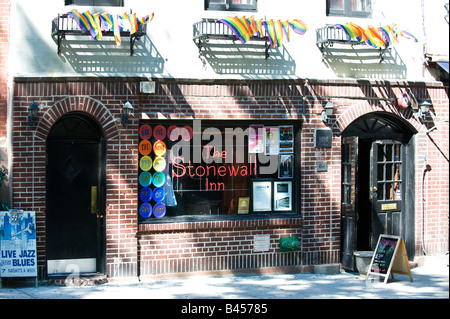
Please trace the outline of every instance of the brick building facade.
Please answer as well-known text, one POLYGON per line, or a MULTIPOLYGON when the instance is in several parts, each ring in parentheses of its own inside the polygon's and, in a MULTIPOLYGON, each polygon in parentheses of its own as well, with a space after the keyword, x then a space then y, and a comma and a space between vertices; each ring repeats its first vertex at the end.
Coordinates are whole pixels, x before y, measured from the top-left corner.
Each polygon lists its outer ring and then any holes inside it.
POLYGON ((291 271, 313 271, 315 265, 334 264, 355 272, 355 251, 373 250, 381 233, 403 237, 409 260, 448 253, 449 229, 449 123, 448 72, 440 59, 448 58, 448 25, 442 0, 430 2, 411 0, 397 2, 357 0, 358 10, 348 13, 350 1, 322 1, 290 0, 281 6, 270 0, 226 1, 229 6, 203 0, 158 2, 95 0, 86 8, 86 1, 34 0, 0 1, 0 132, 1 167, 7 174, 0 187, 0 199, 14 209, 36 212, 37 261, 39 277, 65 276, 69 273, 99 273, 112 278, 203 272, 280 270, 291 271), (241 44, 218 19, 244 15, 258 19, 304 19, 309 29, 300 36, 292 30, 289 43, 271 47, 268 36, 241 44), (130 29, 122 30, 120 47, 110 28, 101 39, 94 39, 75 22, 74 8, 80 13, 108 13, 109 17, 135 12, 141 18, 154 12, 154 18, 132 38, 130 29), (393 22, 417 35, 418 41, 403 36, 397 44, 376 48, 346 38, 339 25, 349 22, 378 26, 393 22), (37 118, 30 118, 29 106, 38 107, 37 118), (342 38, 323 37, 330 28, 342 38), (418 106, 427 101, 432 105, 427 113, 418 106), (134 116, 127 118, 125 111, 133 106, 134 116), (426 35, 443 34, 437 42, 426 35), (15 38, 9 38, 9 30, 15 30, 15 38))
POLYGON ((51 129, 64 115, 80 112, 91 116, 101 128, 106 144, 105 174, 106 184, 104 229, 105 242, 105 272, 112 277, 142 276, 166 273, 289 267, 302 270, 316 264, 340 263, 342 250, 341 222, 342 184, 342 133, 356 120, 366 114, 390 114, 409 127, 414 134, 414 145, 415 160, 409 174, 414 174, 412 206, 414 210, 414 244, 409 253, 411 258, 426 254, 440 254, 448 248, 448 217, 445 210, 448 204, 448 129, 439 120, 448 116, 448 88, 438 83, 387 82, 342 80, 336 81, 307 80, 258 82, 246 81, 216 81, 208 84, 196 81, 155 80, 155 94, 144 94, 139 91, 140 82, 148 81, 136 78, 78 79, 16 79, 14 86, 13 127, 14 170, 13 174, 14 206, 37 211, 38 260, 44 274, 46 255, 46 170, 47 152, 46 147, 51 129), (293 195, 297 198, 299 210, 286 215, 237 215, 191 219, 165 218, 148 223, 138 223, 139 123, 149 121, 171 125, 195 119, 213 125, 219 119, 231 125, 237 121, 249 120, 270 125, 284 123, 297 123, 300 127, 300 147, 295 149, 300 155, 299 171, 294 174, 300 186, 293 195), (408 87, 420 101, 425 98, 433 100, 433 108, 424 121, 409 109, 403 110, 396 105, 396 99, 408 87), (329 125, 333 133, 331 148, 318 147, 315 143, 315 130, 325 128, 329 125), (280 237, 299 236, 302 249, 290 252, 280 252, 280 237), (121 109, 126 99, 135 107, 135 117, 125 126, 119 123, 121 109), (27 107, 34 101, 39 101, 41 108, 36 126, 28 126, 26 119, 28 114, 27 107), (265 251, 255 251, 254 243, 255 235, 270 235, 270 245, 265 251), (329 100, 336 106, 330 122, 322 123, 321 115, 324 106, 329 100), (326 162, 327 168, 325 172, 318 171, 318 162, 326 162), (431 166, 432 170, 423 175, 426 163, 431 166))

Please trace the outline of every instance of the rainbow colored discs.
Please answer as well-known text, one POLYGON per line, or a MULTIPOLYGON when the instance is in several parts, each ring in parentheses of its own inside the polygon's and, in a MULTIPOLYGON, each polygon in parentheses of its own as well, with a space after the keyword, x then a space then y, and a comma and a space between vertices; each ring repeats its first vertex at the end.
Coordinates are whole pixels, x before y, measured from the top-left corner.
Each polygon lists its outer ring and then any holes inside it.
POLYGON ((163 140, 166 136, 166 131, 165 127, 161 125, 157 125, 154 129, 153 131, 153 135, 156 140, 163 140))
POLYGON ((141 172, 139 176, 139 182, 141 186, 145 187, 149 186, 152 182, 152 174, 147 171, 143 171, 145 172, 141 172))
POLYGON ((181 127, 181 132, 182 138, 183 140, 188 141, 192 139, 193 135, 193 130, 191 126, 190 126, 187 125, 182 128, 181 127))
POLYGON ((151 216, 152 212, 152 205, 151 207, 150 203, 144 203, 140 206, 139 210, 139 214, 144 218, 149 218, 151 216))
POLYGON ((145 187, 140 190, 139 196, 142 202, 148 202, 151 200, 153 193, 152 195, 152 191, 149 187, 145 187))
POLYGON ((167 149, 166 144, 162 141, 158 141, 154 143, 153 150, 156 156, 163 156, 166 152, 167 149))
POLYGON ((140 159, 140 163, 139 164, 142 171, 149 171, 151 169, 152 165, 152 159, 148 156, 144 156, 140 159))
POLYGON ((153 176, 153 185, 157 187, 160 187, 164 185, 165 181, 165 175, 161 172, 156 172, 153 176))
POLYGON ((147 140, 142 140, 139 144, 139 150, 140 154, 146 156, 144 155, 149 155, 152 150, 152 143, 147 140))
POLYGON ((154 190, 153 195, 153 199, 155 202, 160 203, 165 199, 166 193, 164 189, 160 187, 158 187, 154 190))
POLYGON ((153 213, 156 218, 161 218, 165 216, 166 212, 166 206, 162 203, 156 203, 153 209, 153 213))
POLYGON ((148 140, 152 135, 152 129, 149 125, 145 124, 146 125, 142 125, 139 130, 139 136, 144 140, 148 140))
POLYGON ((174 141, 178 140, 179 136, 181 135, 180 130, 181 129, 176 126, 177 125, 173 125, 168 128, 167 133, 168 138, 172 141, 174 141))
POLYGON ((164 170, 166 166, 166 160, 162 157, 158 157, 154 159, 153 163, 153 167, 156 172, 160 172, 164 170))

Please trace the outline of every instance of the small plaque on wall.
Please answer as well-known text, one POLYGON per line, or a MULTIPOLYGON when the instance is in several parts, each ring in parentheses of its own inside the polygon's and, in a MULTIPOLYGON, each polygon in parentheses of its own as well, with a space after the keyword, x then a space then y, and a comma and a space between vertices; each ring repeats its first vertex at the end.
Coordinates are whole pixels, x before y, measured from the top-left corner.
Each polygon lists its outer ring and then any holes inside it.
POLYGON ((331 129, 327 128, 325 129, 315 129, 314 144, 315 147, 330 148, 332 147, 332 133, 331 129))
POLYGON ((254 235, 254 252, 264 252, 269 251, 270 247, 270 235, 254 235))
POLYGON ((327 166, 327 162, 318 162, 317 165, 317 171, 320 172, 326 172, 328 171, 327 166))

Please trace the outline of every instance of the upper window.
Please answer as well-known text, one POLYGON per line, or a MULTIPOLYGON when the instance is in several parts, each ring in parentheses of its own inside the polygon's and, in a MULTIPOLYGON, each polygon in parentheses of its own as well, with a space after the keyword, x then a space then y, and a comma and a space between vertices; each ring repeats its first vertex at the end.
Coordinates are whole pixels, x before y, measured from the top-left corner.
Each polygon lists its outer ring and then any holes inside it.
POLYGON ((370 17, 372 10, 372 6, 371 4, 372 0, 327 0, 327 16, 337 16, 360 17, 370 17))
POLYGON ((205 10, 209 10, 230 11, 257 11, 257 0, 205 0, 205 10))
POLYGON ((65 5, 69 5, 94 6, 117 6, 119 7, 124 6, 124 0, 65 0, 65 5))

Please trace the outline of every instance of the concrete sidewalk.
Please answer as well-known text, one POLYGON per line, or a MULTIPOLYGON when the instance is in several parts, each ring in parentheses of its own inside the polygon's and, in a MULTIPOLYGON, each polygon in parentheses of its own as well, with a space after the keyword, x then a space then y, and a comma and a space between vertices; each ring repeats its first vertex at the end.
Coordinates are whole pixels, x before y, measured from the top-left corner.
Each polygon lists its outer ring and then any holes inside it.
POLYGON ((372 283, 367 281, 357 273, 349 273, 343 272, 334 275, 324 274, 238 274, 195 276, 176 278, 163 278, 138 282, 109 282, 101 285, 89 286, 40 286, 36 288, 31 284, 20 287, 13 287, 6 285, 0 291, 0 299, 449 299, 449 273, 448 257, 446 262, 427 264, 412 269, 413 283, 408 276, 395 274, 395 279, 390 279, 388 283, 378 282, 372 283))

